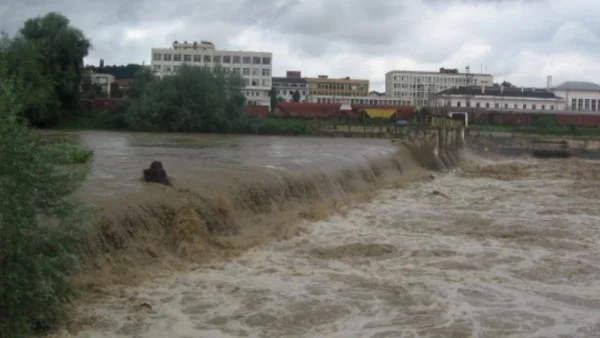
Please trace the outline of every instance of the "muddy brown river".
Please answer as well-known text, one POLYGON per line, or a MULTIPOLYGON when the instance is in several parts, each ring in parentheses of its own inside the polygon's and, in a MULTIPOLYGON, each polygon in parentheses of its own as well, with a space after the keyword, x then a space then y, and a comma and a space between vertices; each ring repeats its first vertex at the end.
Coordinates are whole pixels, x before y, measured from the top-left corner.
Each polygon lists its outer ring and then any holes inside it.
MULTIPOLYGON (((600 163, 575 159, 559 160, 474 156, 467 152, 461 169, 445 174, 435 173, 435 180, 401 179, 410 170, 416 170, 415 160, 400 157, 402 172, 392 184, 376 191, 369 201, 343 206, 328 218, 301 221, 296 235, 263 243, 229 258, 201 264, 190 263, 187 269, 162 269, 140 285, 114 288, 99 296, 89 297, 77 304, 69 324, 54 337, 367 337, 600 337, 600 163)), ((390 156, 398 149, 387 141, 317 138, 246 137, 130 134, 85 132, 81 140, 96 150, 96 164, 84 194, 94 200, 149 189, 139 178, 142 169, 155 159, 161 160, 180 185, 201 176, 218 178, 221 171, 288 170, 315 166, 325 173, 354 166, 378 156, 390 156)))

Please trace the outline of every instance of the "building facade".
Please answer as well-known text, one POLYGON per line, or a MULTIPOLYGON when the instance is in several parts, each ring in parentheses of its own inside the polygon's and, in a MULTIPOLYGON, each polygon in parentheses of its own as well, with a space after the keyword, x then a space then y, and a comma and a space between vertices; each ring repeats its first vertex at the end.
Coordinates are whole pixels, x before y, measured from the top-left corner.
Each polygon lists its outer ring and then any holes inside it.
POLYGON ((354 105, 359 104, 363 105, 380 106, 403 106, 405 105, 403 101, 398 99, 384 96, 376 95, 354 96, 321 95, 312 95, 309 102, 314 103, 333 103, 347 105, 354 105))
POLYGON ((331 79, 326 75, 320 75, 315 78, 307 78, 308 98, 308 102, 316 102, 314 97, 321 96, 350 97, 364 97, 368 95, 369 91, 369 80, 361 79, 352 79, 349 77, 338 79, 331 79))
POLYGON ((386 73, 385 89, 387 97, 393 97, 402 100, 404 104, 419 107, 427 106, 431 105, 434 98, 434 94, 453 87, 460 86, 491 86, 493 83, 493 76, 489 74, 484 74, 470 73, 468 68, 466 73, 461 73, 456 69, 450 69, 440 68, 439 72, 398 70, 394 70, 386 73))
POLYGON ((552 93, 565 99, 565 110, 591 112, 600 112, 600 85, 589 82, 584 82, 568 81, 552 89, 552 93))
POLYGON ((111 74, 103 73, 99 73, 89 72, 87 75, 90 79, 91 84, 99 86, 103 92, 107 94, 110 98, 111 90, 111 84, 116 81, 115 80, 115 76, 111 74))
POLYGON ((306 78, 301 78, 301 71, 287 71, 286 77, 273 77, 272 82, 273 90, 275 90, 278 98, 282 99, 286 102, 292 102, 294 98, 294 95, 298 95, 298 102, 306 102, 307 96, 307 82, 306 78), (294 93, 298 92, 298 94, 294 93))
POLYGON ((178 71, 182 64, 186 64, 194 66, 203 66, 213 69, 220 67, 226 74, 230 73, 239 74, 243 77, 245 86, 244 93, 248 104, 270 106, 269 92, 271 88, 272 56, 271 52, 233 51, 217 50, 212 42, 205 41, 188 43, 187 41, 180 43, 175 41, 171 48, 151 48, 151 67, 154 73, 159 76, 171 75, 178 71))
POLYGON ((448 89, 436 94, 436 105, 458 111, 462 111, 471 109, 480 110, 490 110, 499 111, 506 110, 512 112, 518 111, 539 112, 545 112, 560 111, 564 109, 565 99, 557 96, 552 92, 545 89, 527 88, 506 88, 502 86, 459 86, 448 89))

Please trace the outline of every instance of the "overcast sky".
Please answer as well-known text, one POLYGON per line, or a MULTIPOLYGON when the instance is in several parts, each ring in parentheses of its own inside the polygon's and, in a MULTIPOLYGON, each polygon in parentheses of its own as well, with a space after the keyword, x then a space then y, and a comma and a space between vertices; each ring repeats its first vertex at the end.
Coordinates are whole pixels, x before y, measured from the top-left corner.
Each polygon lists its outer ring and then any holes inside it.
POLYGON ((93 48, 85 64, 97 64, 102 57, 106 64, 149 63, 151 47, 169 47, 173 40, 209 40, 216 44, 217 49, 273 51, 273 75, 283 76, 286 70, 300 70, 306 77, 327 74, 332 77, 368 78, 373 90, 384 90, 385 72, 395 69, 422 70, 436 70, 442 67, 463 69, 469 64, 472 71, 483 71, 494 75, 496 81, 507 80, 517 85, 530 86, 546 86, 546 75, 553 75, 554 84, 568 80, 600 82, 600 0, 360 0, 59 0, 0 0, 0 29, 13 34, 25 19, 54 11, 64 14, 92 40, 93 48))

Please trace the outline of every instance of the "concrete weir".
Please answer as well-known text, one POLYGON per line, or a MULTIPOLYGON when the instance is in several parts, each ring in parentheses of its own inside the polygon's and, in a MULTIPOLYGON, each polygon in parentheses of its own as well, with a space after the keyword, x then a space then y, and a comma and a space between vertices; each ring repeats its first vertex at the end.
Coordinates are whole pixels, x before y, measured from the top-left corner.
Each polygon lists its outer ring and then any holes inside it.
POLYGON ((465 145, 465 135, 464 128, 453 128, 440 127, 433 129, 419 130, 411 131, 412 134, 402 142, 410 151, 415 158, 425 167, 438 171, 447 171, 456 168, 459 164, 462 150, 465 145))

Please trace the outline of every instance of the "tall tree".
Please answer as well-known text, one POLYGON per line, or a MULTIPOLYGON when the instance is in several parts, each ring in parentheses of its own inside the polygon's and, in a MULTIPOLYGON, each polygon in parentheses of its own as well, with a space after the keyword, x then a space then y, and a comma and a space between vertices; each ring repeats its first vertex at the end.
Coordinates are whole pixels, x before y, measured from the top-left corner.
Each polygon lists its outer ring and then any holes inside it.
POLYGON ((293 92, 292 97, 292 101, 295 102, 300 102, 300 98, 301 96, 299 90, 297 90, 293 92))
POLYGON ((278 100, 276 91, 273 87, 269 92, 270 98, 270 103, 271 111, 274 111, 276 108, 278 104, 278 100))
POLYGON ((45 15, 27 20, 19 32, 24 39, 31 42, 35 45, 39 55, 37 59, 41 64, 42 75, 49 79, 54 85, 54 92, 60 103, 60 112, 75 112, 79 104, 79 96, 83 65, 83 60, 88 54, 91 43, 81 30, 71 26, 69 20, 59 13, 52 12, 45 15))

